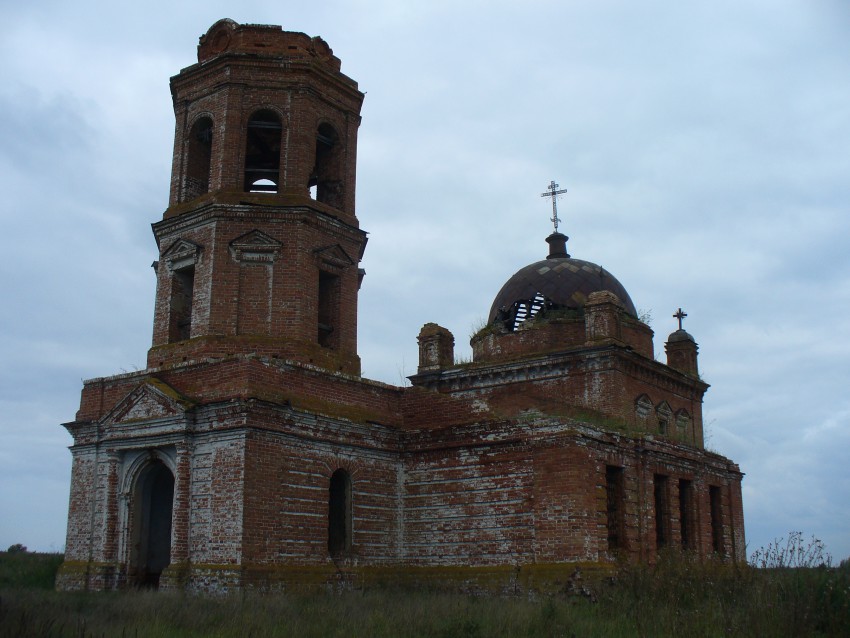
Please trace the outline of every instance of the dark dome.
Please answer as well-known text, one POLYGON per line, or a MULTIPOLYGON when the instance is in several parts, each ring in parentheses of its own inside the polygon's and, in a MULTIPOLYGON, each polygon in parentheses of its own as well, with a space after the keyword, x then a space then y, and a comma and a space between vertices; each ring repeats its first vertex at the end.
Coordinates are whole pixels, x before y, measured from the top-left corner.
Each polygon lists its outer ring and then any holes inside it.
POLYGON ((683 329, 678 329, 669 335, 668 342, 688 341, 695 342, 695 338, 683 329))
POLYGON ((598 265, 574 258, 550 257, 522 268, 506 282, 496 297, 491 307, 488 324, 497 319, 502 311, 502 319, 515 318, 515 326, 542 309, 556 309, 563 308, 582 309, 590 293, 601 291, 609 291, 618 297, 630 315, 637 316, 634 305, 622 284, 610 273, 598 265))

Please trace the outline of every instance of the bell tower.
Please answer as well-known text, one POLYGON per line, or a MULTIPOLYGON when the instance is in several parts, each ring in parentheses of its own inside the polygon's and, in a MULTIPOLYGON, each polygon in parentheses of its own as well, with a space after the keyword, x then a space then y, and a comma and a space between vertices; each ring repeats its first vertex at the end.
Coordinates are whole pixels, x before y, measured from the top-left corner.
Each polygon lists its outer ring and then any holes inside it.
POLYGON ((355 215, 356 144, 363 96, 355 82, 340 72, 340 61, 323 39, 264 25, 244 25, 221 19, 200 38, 197 62, 170 79, 176 122, 169 206, 153 230, 159 249, 153 340, 147 366, 154 368, 195 360, 253 353, 287 359, 357 375, 361 372, 357 348, 357 296, 363 273, 358 267, 367 239, 355 215))

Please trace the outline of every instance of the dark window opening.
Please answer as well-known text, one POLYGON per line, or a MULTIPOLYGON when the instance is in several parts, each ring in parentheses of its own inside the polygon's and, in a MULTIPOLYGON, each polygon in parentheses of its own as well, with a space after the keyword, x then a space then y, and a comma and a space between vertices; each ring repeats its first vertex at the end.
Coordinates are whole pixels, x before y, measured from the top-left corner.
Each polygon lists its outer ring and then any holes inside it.
POLYGON ((213 125, 211 118, 205 117, 198 120, 191 129, 188 142, 188 153, 184 191, 184 200, 191 200, 209 191, 210 185, 211 152, 212 148, 213 125))
POLYGON ((714 552, 720 554, 724 553, 724 535, 722 513, 722 498, 720 486, 709 486, 711 527, 712 531, 712 547, 714 552))
POLYGON ((278 192, 280 163, 282 129, 281 120, 274 112, 267 110, 261 110, 253 115, 248 122, 247 133, 244 185, 244 190, 250 192, 278 192))
POLYGON ((156 461, 146 468, 139 477, 134 494, 133 529, 133 543, 130 575, 132 584, 136 586, 157 588, 163 571, 170 563, 172 517, 174 486, 174 476, 162 462, 156 461))
POLYGON ((350 476, 348 472, 342 469, 338 469, 331 475, 329 491, 328 528, 328 549, 331 556, 339 556, 348 553, 351 548, 352 524, 352 489, 350 476))
POLYGON ((195 270, 193 265, 173 272, 170 309, 169 334, 169 341, 172 342, 185 340, 191 337, 193 295, 194 291, 194 278, 195 270))
POLYGON ((612 466, 606 466, 606 494, 607 510, 608 550, 612 552, 625 547, 624 520, 624 471, 622 467, 612 466))
POLYGON ((337 347, 339 338, 337 327, 339 310, 339 276, 324 272, 319 272, 318 306, 318 342, 321 346, 331 348, 337 347))
POLYGON ((672 411, 666 401, 664 401, 656 408, 656 412, 658 421, 658 430, 659 434, 666 435, 669 433, 669 428, 672 418, 672 411))
POLYGON ((656 532, 656 548, 660 549, 666 546, 669 542, 669 520, 668 477, 663 475, 655 474, 653 479, 654 491, 655 522, 656 532))
POLYGON ((693 485, 689 480, 681 479, 679 482, 679 509, 681 541, 682 548, 686 550, 691 550, 695 548, 694 500, 693 485))
POLYGON ((315 165, 308 182, 311 197, 320 202, 340 209, 343 205, 342 182, 342 150, 338 134, 331 125, 324 123, 318 127, 316 138, 315 165))

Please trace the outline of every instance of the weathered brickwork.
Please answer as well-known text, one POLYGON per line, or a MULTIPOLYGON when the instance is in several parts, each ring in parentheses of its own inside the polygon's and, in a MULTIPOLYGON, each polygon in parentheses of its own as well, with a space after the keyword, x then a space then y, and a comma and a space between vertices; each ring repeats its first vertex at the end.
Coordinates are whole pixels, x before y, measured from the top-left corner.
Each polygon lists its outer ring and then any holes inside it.
POLYGON ((669 336, 666 365, 654 360, 653 331, 637 317, 626 290, 599 266, 569 258, 563 234, 549 236, 550 257, 519 271, 496 297, 489 325, 472 338, 473 362, 454 363, 454 337, 446 328, 427 322, 418 336, 421 360, 409 388, 362 379, 357 346, 357 296, 364 272, 358 268, 367 241, 355 214, 356 140, 363 95, 324 41, 273 27, 222 20, 200 39, 197 63, 171 79, 176 123, 170 206, 152 229, 159 249, 153 337, 146 370, 85 381, 76 418, 65 426, 74 437, 66 558, 57 583, 63 589, 112 589, 134 585, 224 593, 237 588, 286 588, 361 583, 440 584, 503 592, 560 588, 576 568, 603 570, 617 559, 652 562, 664 548, 737 561, 745 557, 740 472, 736 464, 703 448, 702 401, 708 386, 698 376, 696 341, 682 328, 669 336))

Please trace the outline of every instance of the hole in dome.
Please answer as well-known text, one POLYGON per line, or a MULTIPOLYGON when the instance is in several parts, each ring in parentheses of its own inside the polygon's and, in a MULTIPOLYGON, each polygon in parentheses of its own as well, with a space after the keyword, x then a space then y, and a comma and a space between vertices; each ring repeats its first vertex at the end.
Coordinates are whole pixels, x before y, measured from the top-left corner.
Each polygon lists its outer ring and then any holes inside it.
POLYGON ((520 329, 525 323, 534 319, 542 315, 547 311, 560 307, 538 291, 531 299, 518 300, 514 302, 510 309, 502 310, 499 318, 508 330, 513 331, 520 329))

